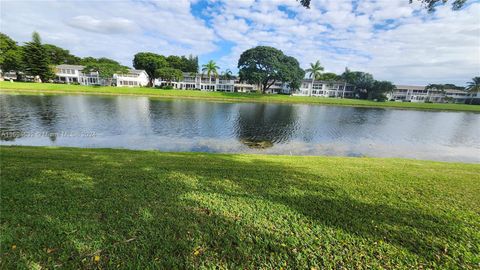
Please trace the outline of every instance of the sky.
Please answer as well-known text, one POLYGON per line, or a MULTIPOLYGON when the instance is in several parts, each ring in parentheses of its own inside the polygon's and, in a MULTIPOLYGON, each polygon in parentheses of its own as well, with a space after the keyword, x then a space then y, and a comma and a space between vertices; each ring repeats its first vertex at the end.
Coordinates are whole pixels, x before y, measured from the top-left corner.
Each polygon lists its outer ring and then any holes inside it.
POLYGON ((428 13, 417 1, 410 5, 408 0, 311 0, 311 9, 306 9, 294 0, 99 0, 81 1, 50 0, 0 0, 0 31, 22 44, 30 39, 33 31, 39 32, 44 43, 50 43, 69 50, 77 56, 109 57, 131 67, 134 53, 145 51, 166 55, 198 55, 202 65, 212 58, 222 70, 229 69, 236 72, 238 59, 241 53, 247 49, 260 45, 272 46, 297 59, 304 69, 318 59, 328 72, 342 73, 346 68, 372 73, 376 79, 392 81, 397 84, 424 85, 431 83, 452 83, 463 85, 472 78, 480 75, 480 0, 468 0, 466 6, 458 11, 452 11, 450 5, 441 6, 433 13, 428 13))

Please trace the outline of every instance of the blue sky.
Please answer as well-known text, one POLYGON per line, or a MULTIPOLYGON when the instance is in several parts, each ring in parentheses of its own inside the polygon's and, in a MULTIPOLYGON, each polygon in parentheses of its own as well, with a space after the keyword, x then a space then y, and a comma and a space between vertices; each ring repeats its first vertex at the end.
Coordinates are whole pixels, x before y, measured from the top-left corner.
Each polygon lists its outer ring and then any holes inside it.
POLYGON ((280 49, 286 54, 296 57, 304 68, 319 59, 327 71, 340 73, 347 67, 372 73, 377 79, 388 80, 401 84, 455 83, 462 85, 475 76, 480 76, 480 0, 469 0, 467 6, 459 11, 452 11, 449 5, 439 6, 435 13, 427 13, 418 2, 409 5, 408 0, 312 0, 311 9, 305 9, 294 0, 163 0, 69 1, 59 0, 37 1, 22 1, 0 0, 0 30, 21 43, 29 40, 33 31, 38 31, 45 42, 63 47, 80 56, 109 57, 130 66, 134 53, 141 51, 149 51, 167 55, 198 55, 202 64, 213 58, 223 71, 228 68, 235 71, 239 55, 245 50, 258 45, 269 45, 280 49))

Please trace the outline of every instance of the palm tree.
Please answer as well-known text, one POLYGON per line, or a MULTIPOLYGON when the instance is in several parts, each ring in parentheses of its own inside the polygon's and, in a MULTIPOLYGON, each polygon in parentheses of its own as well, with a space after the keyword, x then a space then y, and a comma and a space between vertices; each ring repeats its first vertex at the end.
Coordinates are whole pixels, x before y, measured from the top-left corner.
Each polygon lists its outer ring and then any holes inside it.
POLYGON ((480 92, 480 77, 476 77, 472 78, 472 81, 468 82, 467 81, 467 85, 466 89, 470 94, 471 98, 470 99, 470 104, 474 103, 473 102, 475 92, 476 93, 480 92))
POLYGON ((231 70, 230 69, 226 69, 223 73, 223 75, 226 80, 230 80, 232 78, 232 74, 233 74, 231 70))
POLYGON ((317 77, 320 76, 321 73, 324 69, 323 65, 322 67, 319 60, 318 60, 314 63, 310 63, 310 68, 306 69, 305 71, 310 74, 309 77, 312 78, 312 87, 309 92, 309 96, 311 96, 312 91, 314 82, 317 77))
POLYGON ((218 76, 218 71, 217 71, 219 68, 213 60, 211 60, 206 64, 202 65, 202 71, 205 75, 205 72, 209 78, 209 84, 211 84, 211 75, 213 74, 215 77, 218 76))

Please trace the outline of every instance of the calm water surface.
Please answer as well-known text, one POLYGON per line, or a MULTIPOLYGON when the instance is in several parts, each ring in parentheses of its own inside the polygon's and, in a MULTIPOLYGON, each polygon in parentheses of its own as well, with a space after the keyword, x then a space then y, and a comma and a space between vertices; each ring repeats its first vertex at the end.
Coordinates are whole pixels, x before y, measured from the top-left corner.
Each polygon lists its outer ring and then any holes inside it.
POLYGON ((70 146, 83 147, 104 147, 136 149, 158 149, 164 151, 186 151, 275 154, 398 157, 449 161, 480 162, 480 114, 461 112, 436 112, 405 110, 305 105, 241 103, 228 103, 182 100, 161 100, 144 97, 67 95, 41 96, 31 95, 11 95, 1 94, 0 99, 0 128, 2 145, 70 146))

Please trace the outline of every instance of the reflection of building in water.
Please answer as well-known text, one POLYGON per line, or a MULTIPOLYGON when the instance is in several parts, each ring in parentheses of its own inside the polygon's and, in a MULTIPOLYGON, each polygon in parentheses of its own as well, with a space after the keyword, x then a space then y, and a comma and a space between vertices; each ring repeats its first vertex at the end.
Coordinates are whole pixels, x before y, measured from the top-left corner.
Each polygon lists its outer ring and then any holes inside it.
POLYGON ((235 128, 235 132, 240 141, 250 147, 257 147, 264 148, 273 146, 274 143, 281 143, 290 140, 296 130, 297 115, 296 114, 296 106, 272 104, 243 104, 239 109, 235 128))

